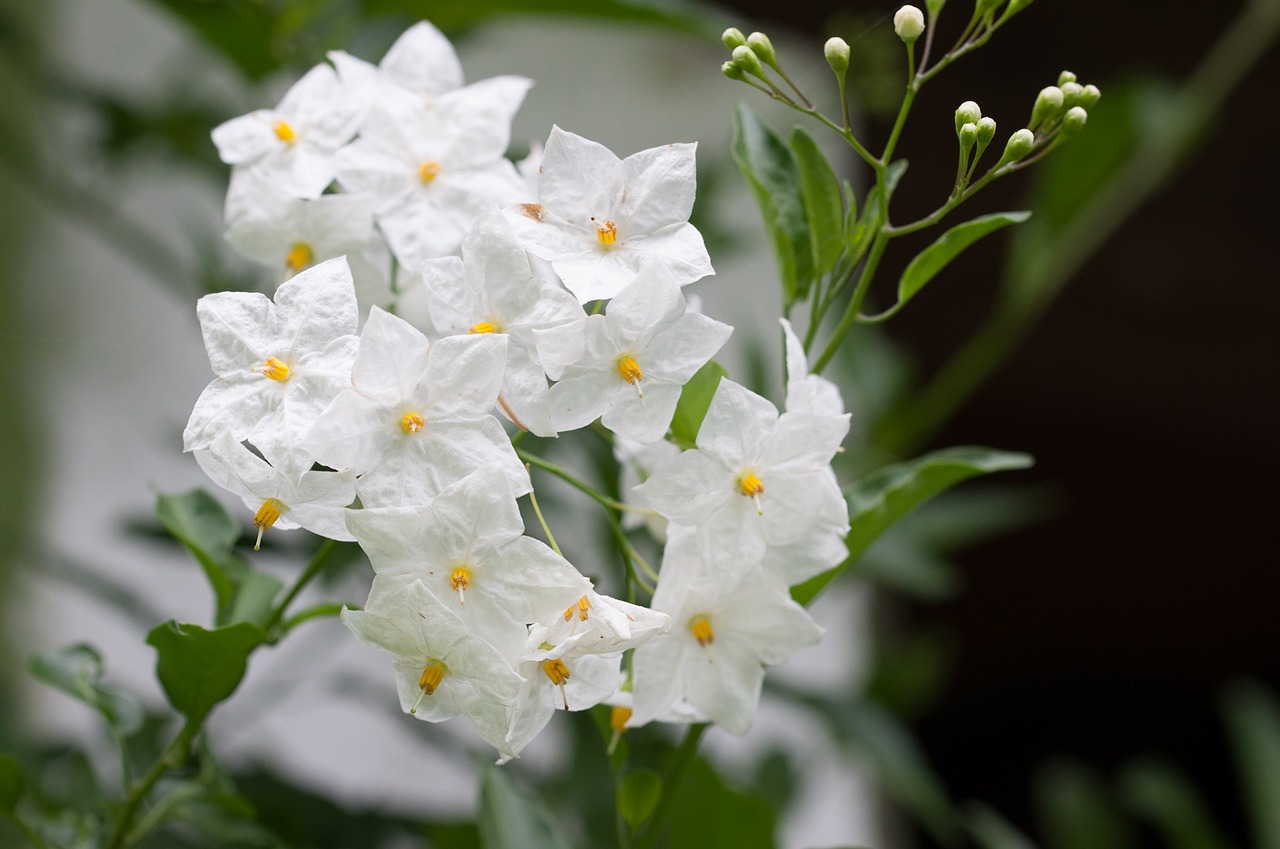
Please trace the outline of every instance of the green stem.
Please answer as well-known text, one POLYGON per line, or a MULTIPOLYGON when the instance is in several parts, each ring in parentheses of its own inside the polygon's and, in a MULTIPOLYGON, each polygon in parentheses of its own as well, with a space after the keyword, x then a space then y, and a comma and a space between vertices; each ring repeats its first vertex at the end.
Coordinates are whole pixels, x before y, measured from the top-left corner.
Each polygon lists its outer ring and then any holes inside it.
POLYGON ((288 607, 311 580, 315 578, 324 567, 329 559, 338 547, 338 542, 331 539, 325 539, 324 543, 319 547, 302 573, 295 581, 279 604, 273 610, 271 615, 267 621, 265 628, 269 634, 282 619, 288 607))
MULTIPOLYGON (((564 556, 562 551, 558 545, 552 532, 540 508, 537 498, 535 489, 531 489, 529 493, 530 500, 537 519, 546 537, 549 546, 557 555, 564 556)), ((530 467, 526 464, 526 471, 530 467)))
POLYGON ((675 753, 663 781, 661 797, 656 809, 640 839, 634 845, 635 849, 647 849, 655 845, 671 812, 683 774, 696 754, 701 738, 709 726, 707 722, 690 726, 683 741, 675 753))
POLYGON ((193 740, 200 732, 204 717, 191 716, 187 719, 176 737, 155 761, 141 779, 130 791, 111 835, 104 849, 120 849, 133 843, 130 828, 144 799, 164 773, 185 763, 193 740))
POLYGON ((281 633, 288 633, 301 624, 312 619, 339 615, 344 607, 350 607, 350 605, 338 603, 322 603, 308 608, 289 618, 281 626, 281 633))
POLYGON ((857 322, 861 306, 869 289, 869 285, 889 240, 882 224, 874 240, 872 247, 849 304, 819 357, 812 366, 812 373, 820 374, 838 350, 846 334, 857 322))
POLYGON ((554 464, 536 455, 517 449, 517 455, 524 462, 548 472, 560 478, 599 503, 606 508, 617 511, 636 511, 640 509, 612 498, 596 489, 578 478, 560 466, 554 464))
POLYGON ((35 849, 50 849, 49 845, 45 842, 42 836, 31 826, 22 819, 17 816, 16 812, 4 811, 0 815, 12 822, 19 831, 35 849))

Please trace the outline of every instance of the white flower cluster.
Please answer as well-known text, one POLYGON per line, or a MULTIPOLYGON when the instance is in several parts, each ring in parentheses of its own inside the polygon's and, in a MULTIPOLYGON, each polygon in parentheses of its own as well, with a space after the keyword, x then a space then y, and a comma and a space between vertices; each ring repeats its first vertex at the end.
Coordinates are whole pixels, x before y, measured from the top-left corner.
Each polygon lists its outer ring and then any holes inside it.
POLYGON ((516 756, 559 708, 579 710, 602 703, 632 704, 629 727, 655 720, 711 720, 737 734, 747 731, 758 699, 764 669, 819 638, 821 630, 789 596, 788 587, 843 560, 847 512, 829 463, 849 427, 837 391, 809 371, 789 326, 786 412, 734 382, 720 382, 692 451, 665 441, 684 385, 726 342, 730 327, 687 309, 681 287, 713 272, 701 236, 688 220, 695 194, 694 145, 667 145, 620 160, 600 145, 554 127, 528 184, 505 157, 510 120, 530 82, 505 76, 464 87, 453 48, 425 22, 407 31, 376 68, 341 52, 303 77, 278 106, 229 121, 213 133, 224 159, 235 166, 227 207, 232 243, 291 272, 272 298, 229 291, 203 297, 197 310, 215 378, 196 403, 183 440, 213 481, 244 499, 259 529, 300 527, 363 546, 377 574, 364 610, 344 610, 342 620, 359 638, 391 652, 403 709, 433 722, 464 713, 504 759, 516 756), (516 502, 532 485, 497 415, 543 437, 600 423, 614 433, 625 466, 645 469, 634 494, 668 538, 651 609, 604 597, 561 554, 525 534, 516 502), (405 278, 399 298, 374 297, 363 325, 352 266, 386 244, 405 278), (634 648, 629 674, 621 661, 634 648))

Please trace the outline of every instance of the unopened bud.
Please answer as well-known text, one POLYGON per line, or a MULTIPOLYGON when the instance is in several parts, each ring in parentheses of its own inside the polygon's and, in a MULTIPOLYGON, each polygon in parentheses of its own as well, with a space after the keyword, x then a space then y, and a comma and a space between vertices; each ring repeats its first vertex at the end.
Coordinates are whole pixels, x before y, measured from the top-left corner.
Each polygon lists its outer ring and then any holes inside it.
POLYGON ((1087 111, 1078 105, 1067 110, 1062 120, 1062 131, 1064 135, 1073 135, 1084 129, 1087 121, 1087 111))
POLYGON ((1068 83, 1074 83, 1078 81, 1077 75, 1075 73, 1068 70, 1063 70, 1060 74, 1057 83, 1060 88, 1068 83))
POLYGON ((1068 109, 1078 105, 1084 87, 1075 82, 1068 82, 1059 86, 1063 94, 1063 108, 1068 109))
POLYGON ((759 59, 749 46, 744 44, 734 48, 732 54, 734 63, 746 73, 763 78, 764 74, 764 69, 759 59))
POLYGON ((1028 127, 1033 130, 1049 119, 1057 115, 1063 106, 1063 91, 1056 86, 1049 86, 1040 91, 1034 104, 1028 127))
POLYGON ((1025 128, 1017 131, 1009 138, 1001 162, 1015 162, 1026 156, 1034 145, 1034 136, 1031 130, 1025 128))
POLYGON ((730 27, 724 31, 721 37, 722 42, 728 49, 733 50, 738 47, 746 44, 747 40, 743 33, 737 27, 730 27))
POLYGON ((739 65, 732 61, 725 61, 721 67, 721 72, 728 78, 737 81, 747 81, 747 75, 739 65))
POLYGON ((991 141, 995 134, 997 126, 995 120, 989 117, 982 117, 977 124, 977 134, 978 142, 984 147, 991 141))
POLYGON ((962 127, 968 124, 975 124, 981 119, 981 110, 977 103, 973 101, 965 101, 955 110, 955 127, 958 135, 961 131, 962 127))
POLYGON ((776 53, 769 38, 763 32, 753 32, 747 38, 747 44, 761 61, 771 67, 778 68, 778 63, 776 53))
POLYGON ((848 43, 843 39, 836 36, 827 40, 824 46, 824 53, 826 60, 832 69, 839 77, 843 77, 849 65, 851 52, 848 43))
POLYGON ((1078 105, 1087 110, 1092 109, 1100 99, 1102 93, 1095 85, 1089 84, 1083 87, 1079 100, 1078 105))
POLYGON ((925 21, 924 16, 920 9, 911 5, 904 5, 894 14, 894 26, 895 32, 901 40, 908 44, 914 43, 925 30, 925 21))
POLYGON ((976 142, 978 137, 978 129, 976 124, 968 123, 963 126, 958 134, 959 141, 962 153, 966 155, 972 149, 976 142))

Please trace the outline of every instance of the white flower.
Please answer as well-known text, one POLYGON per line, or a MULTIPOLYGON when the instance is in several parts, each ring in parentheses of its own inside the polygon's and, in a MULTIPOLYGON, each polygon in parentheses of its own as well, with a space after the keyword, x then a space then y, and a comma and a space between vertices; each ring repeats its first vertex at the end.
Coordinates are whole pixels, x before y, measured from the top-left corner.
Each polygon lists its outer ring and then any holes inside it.
POLYGON ((666 433, 684 384, 725 343, 733 328, 700 314, 688 313, 679 285, 661 265, 648 265, 634 281, 610 302, 605 315, 592 315, 562 326, 534 332, 540 359, 548 375, 557 381, 549 395, 553 426, 559 431, 578 429, 600 416, 605 427, 621 435, 642 443, 656 442, 666 433))
POLYGON ((665 614, 607 596, 589 590, 572 605, 554 617, 532 626, 531 634, 536 630, 539 634, 538 643, 547 642, 557 646, 570 646, 574 654, 617 652, 635 647, 670 628, 670 618, 665 614))
POLYGON ((194 451, 197 462, 214 483, 241 498, 254 515, 253 523, 258 530, 259 544, 264 531, 272 528, 289 529, 301 527, 331 539, 349 541, 355 540, 346 527, 345 509, 355 498, 354 476, 333 471, 293 470, 273 467, 225 431, 209 448, 194 451))
MULTIPOLYGON (((633 489, 648 479, 654 471, 681 455, 681 449, 672 442, 661 440, 647 445, 619 436, 614 439, 613 454, 619 465, 619 480, 618 489, 626 504, 635 505, 633 489)), ((649 508, 630 509, 622 515, 621 522, 624 529, 631 530, 644 526, 655 539, 661 542, 666 540, 667 519, 649 508)))
POLYGON ((786 545, 809 533, 816 523, 844 511, 844 503, 829 464, 848 428, 848 417, 787 412, 781 416, 769 401, 726 378, 720 382, 697 436, 696 446, 660 469, 634 491, 639 498, 674 523, 696 527, 705 558, 718 560, 729 570, 747 570, 759 562, 767 545, 786 545))
POLYGON ((515 756, 506 741, 510 723, 509 712, 523 681, 494 647, 472 633, 448 606, 434 596, 421 581, 414 581, 365 611, 342 610, 341 620, 361 640, 396 654, 393 664, 402 709, 426 721, 439 722, 465 713, 485 741, 510 758, 515 756))
POLYGON ((708 568, 688 534, 674 536, 668 543, 652 607, 672 615, 672 629, 637 649, 633 659, 633 713, 629 725, 635 727, 671 714, 687 714, 685 703, 729 732, 740 735, 749 730, 760 695, 765 666, 780 664, 798 649, 817 643, 823 631, 791 597, 785 584, 775 577, 756 570, 734 582, 708 568))
MULTIPOLYGON (((435 595, 445 602, 470 629, 496 647, 505 656, 512 659, 522 650, 527 633, 526 624, 559 614, 590 590, 590 584, 566 560, 539 541, 524 535, 524 528, 509 481, 496 469, 484 468, 444 490, 426 507, 350 510, 346 522, 372 563, 380 584, 390 586, 420 580, 435 595)), ((373 592, 370 604, 381 595, 373 592)))
POLYGON ((342 51, 331 51, 328 55, 340 78, 358 102, 368 105, 377 104, 390 97, 411 97, 424 104, 441 94, 460 88, 463 84, 463 72, 455 50, 443 33, 426 21, 420 21, 398 37, 376 67, 342 51))
POLYGON ((498 404, 514 422, 539 436, 555 436, 547 400, 548 382, 536 354, 533 331, 558 326, 583 317, 582 309, 574 297, 558 285, 534 276, 527 254, 512 232, 510 225, 495 206, 479 217, 461 246, 462 258, 448 257, 424 263, 422 285, 407 291, 401 301, 405 314, 413 314, 419 308, 428 315, 436 330, 443 335, 488 333, 503 334, 508 337, 507 358, 498 404))
POLYGON ((503 157, 509 142, 511 119, 532 82, 520 77, 496 77, 442 95, 430 106, 379 107, 369 113, 359 138, 337 155, 338 182, 348 191, 369 195, 380 228, 402 266, 418 269, 424 260, 454 253, 476 218, 488 205, 514 203, 524 196, 524 185, 511 162, 503 157))
POLYGON ((602 145, 554 127, 543 152, 537 202, 506 210, 532 253, 550 261, 565 284, 582 302, 614 297, 636 278, 646 260, 662 265, 681 286, 714 273, 700 233, 688 221, 696 194, 695 144, 673 144, 641 151, 622 161, 602 145))
POLYGON ((501 385, 507 338, 491 334, 447 338, 431 345, 423 334, 404 321, 375 307, 363 329, 349 387, 336 397, 308 435, 306 443, 318 461, 335 469, 350 469, 360 475, 356 490, 366 507, 424 504, 446 487, 485 465, 505 473, 516 495, 530 491, 530 482, 500 423, 490 413, 501 385))
POLYGON ((281 463, 293 468, 309 468, 310 456, 301 449, 302 439, 318 416, 349 380, 357 345, 358 309, 350 271, 343 257, 315 265, 278 287, 273 302, 260 293, 224 292, 203 296, 196 306, 205 344, 216 377, 198 398, 184 433, 184 451, 208 448, 223 431, 229 431, 236 440, 250 440, 273 464, 281 463))
POLYGON ((324 63, 313 68, 292 86, 275 109, 263 109, 230 120, 213 129, 212 138, 224 163, 253 169, 265 180, 287 193, 300 198, 318 198, 334 177, 333 154, 356 134, 360 112, 347 96, 333 68, 324 63))
POLYGON ((785 359, 787 374, 785 409, 789 412, 805 412, 841 416, 845 411, 843 402, 838 386, 820 375, 810 373, 803 345, 787 319, 780 318, 784 333, 785 359))

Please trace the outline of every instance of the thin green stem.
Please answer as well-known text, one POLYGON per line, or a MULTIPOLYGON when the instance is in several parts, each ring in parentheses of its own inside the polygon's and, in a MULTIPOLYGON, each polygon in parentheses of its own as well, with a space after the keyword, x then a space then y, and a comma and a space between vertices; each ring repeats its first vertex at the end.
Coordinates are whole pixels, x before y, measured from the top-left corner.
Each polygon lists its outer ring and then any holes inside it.
POLYGON ((130 830, 142 802, 163 774, 170 769, 180 767, 187 759, 192 742, 202 729, 203 717, 187 717, 178 734, 155 761, 139 781, 130 790, 110 837, 105 845, 105 849, 121 849, 133 842, 130 830))
POLYGON ((304 570, 294 582, 282 600, 276 605, 266 623, 266 629, 269 634, 282 619, 288 607, 298 595, 322 570, 338 547, 337 541, 330 539, 325 539, 304 570))
POLYGON ((643 508, 638 508, 615 499, 601 492, 578 478, 560 466, 554 464, 534 454, 517 449, 517 455, 525 463, 541 469, 555 475, 598 502, 604 507, 617 511, 632 511, 643 512, 643 508))
MULTIPOLYGON (((552 532, 549 527, 541 510, 537 498, 535 489, 530 489, 529 495, 531 503, 537 519, 546 537, 549 546, 557 555, 564 556, 562 551, 558 545, 552 532)), ((530 468, 526 462, 526 471, 530 468)))
POLYGON ((635 849, 648 849, 656 844, 671 812, 683 774, 696 754, 701 739, 708 727, 708 723, 698 723, 690 726, 680 746, 673 756, 664 778, 662 795, 655 811, 639 840, 634 845, 635 849))
POLYGON ((288 633, 298 626, 311 619, 335 616, 339 615, 344 607, 350 607, 350 605, 339 603, 323 603, 309 607, 286 620, 281 627, 281 633, 288 633))
POLYGON ((812 370, 813 374, 820 374, 834 356, 848 331, 856 324, 861 306, 889 239, 882 227, 877 234, 855 290, 845 311, 818 359, 813 363, 812 370))
POLYGON ((795 93, 806 107, 813 108, 813 105, 804 94, 794 83, 779 65, 772 65, 774 70, 795 93))

